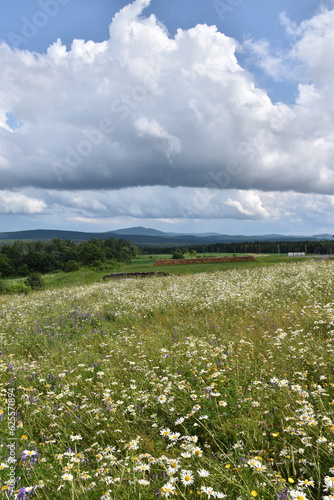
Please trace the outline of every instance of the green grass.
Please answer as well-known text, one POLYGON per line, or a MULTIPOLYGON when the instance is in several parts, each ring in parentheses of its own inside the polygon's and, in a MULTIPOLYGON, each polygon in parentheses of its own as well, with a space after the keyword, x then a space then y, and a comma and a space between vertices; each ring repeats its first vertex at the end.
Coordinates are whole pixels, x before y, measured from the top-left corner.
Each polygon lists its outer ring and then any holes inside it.
MULTIPOLYGON (((206 272, 228 271, 234 269, 251 268, 266 266, 270 266, 277 263, 292 263, 304 260, 303 258, 290 258, 285 255, 255 255, 255 262, 215 263, 182 265, 172 266, 154 266, 154 262, 159 259, 167 259, 171 258, 171 254, 154 254, 150 255, 139 255, 128 264, 121 264, 116 268, 106 268, 102 270, 98 270, 83 268, 78 271, 67 273, 59 271, 48 274, 42 276, 47 289, 60 288, 66 286, 74 286, 87 285, 100 282, 105 274, 122 273, 159 271, 163 271, 172 274, 194 274, 206 272)), ((231 256, 232 254, 220 253, 222 254, 207 253, 206 256, 210 257, 231 256)), ((10 283, 21 282, 26 278, 11 278, 3 281, 10 283)))
MULTIPOLYGON (((1 373, 0 464, 0 499, 9 493, 10 443, 15 443, 15 475, 19 478, 16 488, 34 487, 32 498, 62 500, 137 500, 152 500, 156 498, 207 499, 211 488, 233 500, 261 499, 266 500, 300 499, 319 500, 332 494, 330 477, 334 476, 333 448, 334 358, 334 263, 309 261, 274 263, 275 257, 263 258, 261 265, 234 268, 225 272, 207 272, 160 278, 100 282, 96 272, 80 274, 82 280, 91 280, 90 284, 76 286, 80 273, 73 273, 73 283, 44 291, 22 296, 0 296, 1 373), (168 488, 177 493, 168 495, 168 488)), ((153 264, 143 257, 127 267, 135 269, 153 264)), ((62 273, 55 273, 49 280, 61 279, 62 273)))
MULTIPOLYGON (((256 262, 219 263, 197 264, 170 266, 154 266, 154 262, 159 259, 167 259, 171 258, 171 254, 163 254, 159 255, 144 255, 138 256, 128 264, 121 264, 118 269, 91 270, 87 269, 82 269, 79 271, 68 273, 58 272, 43 276, 47 288, 56 288, 64 286, 71 286, 83 284, 91 284, 101 281, 102 277, 107 274, 111 274, 120 272, 125 273, 138 272, 163 271, 172 274, 193 274, 207 272, 227 271, 233 269, 252 268, 264 266, 270 266, 277 263, 293 263, 302 260, 301 258, 290 258, 285 255, 277 255, 255 256, 256 262)), ((231 256, 231 254, 212 254, 208 253, 204 255, 211 257, 226 256, 231 256)))

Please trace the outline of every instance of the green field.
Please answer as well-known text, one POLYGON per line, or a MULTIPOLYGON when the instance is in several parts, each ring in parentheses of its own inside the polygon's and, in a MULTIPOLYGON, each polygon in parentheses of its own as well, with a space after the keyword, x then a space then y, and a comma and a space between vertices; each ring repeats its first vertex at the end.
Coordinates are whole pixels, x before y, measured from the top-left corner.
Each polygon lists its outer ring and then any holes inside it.
MULTIPOLYGON (((334 499, 334 419, 334 262, 303 259, 297 263, 280 256, 258 257, 258 262, 234 264, 232 269, 215 264, 167 267, 167 272, 177 272, 174 276, 101 282, 101 278, 107 271, 79 271, 75 273, 56 273, 45 277, 46 290, 25 295, 0 295, 1 379, 0 424, 0 498, 59 500, 153 500, 157 498, 204 499, 211 498, 281 500, 330 500, 334 499)), ((151 266, 155 259, 142 256, 118 271, 166 270, 151 266)))
MULTIPOLYGON (((172 257, 168 254, 162 254, 160 255, 143 255, 137 256, 130 264, 121 264, 116 270, 115 268, 100 270, 83 269, 79 271, 69 273, 59 272, 44 276, 44 280, 47 288, 53 288, 63 286, 70 286, 84 284, 90 284, 101 281, 102 277, 107 274, 111 274, 120 272, 124 273, 137 272, 164 271, 173 274, 193 274, 205 272, 227 271, 232 269, 253 268, 265 266, 270 266, 277 263, 292 263, 304 260, 300 258, 290 258, 285 255, 269 255, 259 256, 255 255, 256 262, 222 263, 194 264, 173 266, 154 266, 154 262, 159 259, 167 259, 172 257)), ((231 256, 231 254, 213 254, 207 253, 206 256, 210 257, 227 256, 231 256)))

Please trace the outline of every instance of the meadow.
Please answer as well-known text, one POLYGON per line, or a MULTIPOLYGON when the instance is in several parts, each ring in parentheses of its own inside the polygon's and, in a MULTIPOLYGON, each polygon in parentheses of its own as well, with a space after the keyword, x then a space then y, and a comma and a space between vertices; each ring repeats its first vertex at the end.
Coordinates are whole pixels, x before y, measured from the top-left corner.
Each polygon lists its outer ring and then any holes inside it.
MULTIPOLYGON (((46 290, 25 295, 0 295, 1 378, 0 425, 0 498, 60 500, 152 500, 158 498, 200 499, 223 498, 234 500, 334 500, 334 382, 333 378, 334 338, 334 261, 304 261, 257 264, 210 272, 93 283, 62 286, 55 275, 46 279, 49 286, 46 290)), ((131 269, 148 268, 137 262, 131 269)))
MULTIPOLYGON (((215 263, 193 264, 178 266, 154 266, 155 262, 159 259, 170 259, 172 254, 156 254, 154 255, 139 255, 134 258, 128 264, 120 263, 111 268, 107 266, 102 269, 96 269, 84 267, 77 271, 68 273, 60 271, 43 275, 43 278, 46 288, 51 289, 67 286, 89 284, 93 284, 102 279, 104 275, 112 273, 121 273, 161 271, 176 275, 193 274, 208 272, 227 271, 232 270, 249 269, 266 266, 271 266, 277 263, 286 263, 299 262, 306 259, 298 257, 292 258, 284 254, 275 254, 255 255, 255 262, 249 262, 215 263)), ((222 253, 207 253, 204 255, 210 257, 225 256, 232 256, 232 254, 222 253)), ((17 279, 5 280, 9 282, 17 281, 17 279)), ((246 254, 237 254, 237 256, 243 256, 246 254)), ((313 255, 306 258, 312 259, 313 255)))

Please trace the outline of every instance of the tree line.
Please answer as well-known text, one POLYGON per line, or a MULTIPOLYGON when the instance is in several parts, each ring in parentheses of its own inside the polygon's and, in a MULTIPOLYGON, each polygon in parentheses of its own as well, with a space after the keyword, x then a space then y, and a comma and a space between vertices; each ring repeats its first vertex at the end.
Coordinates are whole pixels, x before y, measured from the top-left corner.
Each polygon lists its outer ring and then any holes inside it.
POLYGON ((317 241, 310 240, 306 241, 253 241, 225 243, 218 243, 206 245, 197 245, 185 247, 165 247, 161 246, 157 247, 142 247, 141 249, 143 254, 159 254, 179 252, 185 254, 195 250, 198 254, 209 253, 252 253, 256 254, 265 253, 272 253, 305 252, 309 254, 334 254, 334 237, 333 241, 329 240, 317 241))
POLYGON ((43 273, 42 274, 60 270, 68 272, 78 270, 82 267, 101 268, 121 263, 126 263, 131 261, 133 257, 137 254, 138 250, 132 242, 122 239, 109 238, 104 240, 100 239, 92 239, 88 241, 77 243, 71 240, 54 239, 50 242, 38 241, 16 241, 11 244, 3 244, 0 248, 0 276, 4 277, 19 276, 27 276, 33 272, 43 273))

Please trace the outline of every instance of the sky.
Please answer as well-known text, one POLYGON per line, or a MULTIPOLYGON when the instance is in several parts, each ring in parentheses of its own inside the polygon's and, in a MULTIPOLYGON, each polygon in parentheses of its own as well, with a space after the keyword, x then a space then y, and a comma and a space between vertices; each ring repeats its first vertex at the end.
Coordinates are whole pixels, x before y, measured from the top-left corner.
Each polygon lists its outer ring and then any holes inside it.
POLYGON ((309 235, 334 232, 334 0, 123 0, 0 0, 0 232, 42 228, 102 232, 126 227, 143 226, 170 232, 241 234, 251 235, 273 233, 309 235))

